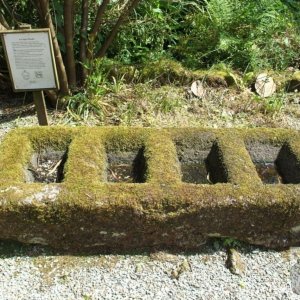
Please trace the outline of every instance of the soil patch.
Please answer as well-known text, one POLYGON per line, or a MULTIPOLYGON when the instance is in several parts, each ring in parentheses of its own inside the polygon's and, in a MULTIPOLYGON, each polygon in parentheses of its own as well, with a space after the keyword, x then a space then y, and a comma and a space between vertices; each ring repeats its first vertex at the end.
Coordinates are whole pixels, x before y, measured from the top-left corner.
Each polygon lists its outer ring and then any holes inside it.
POLYGON ((247 149, 254 164, 256 168, 257 172, 263 183, 268 184, 277 184, 281 183, 286 184, 295 184, 300 183, 300 170, 297 164, 297 159, 291 151, 287 145, 274 145, 261 143, 257 142, 253 142, 253 143, 246 145, 247 149))
POLYGON ((26 182, 52 183, 59 183, 63 181, 64 175, 64 166, 67 159, 67 151, 56 151, 51 149, 47 149, 40 152, 37 152, 32 155, 30 163, 27 168, 26 173, 26 182))
POLYGON ((183 144, 182 145, 178 144, 177 149, 178 158, 180 163, 183 182, 198 184, 213 184, 223 182, 227 182, 227 177, 218 153, 219 149, 216 144, 208 143, 203 143, 203 144, 190 148, 183 144))
POLYGON ((118 183, 122 182, 127 183, 141 183, 145 182, 145 178, 146 166, 144 155, 144 149, 142 148, 135 151, 131 151, 127 152, 128 151, 111 152, 107 154, 108 160, 107 177, 107 181, 110 182, 118 183))

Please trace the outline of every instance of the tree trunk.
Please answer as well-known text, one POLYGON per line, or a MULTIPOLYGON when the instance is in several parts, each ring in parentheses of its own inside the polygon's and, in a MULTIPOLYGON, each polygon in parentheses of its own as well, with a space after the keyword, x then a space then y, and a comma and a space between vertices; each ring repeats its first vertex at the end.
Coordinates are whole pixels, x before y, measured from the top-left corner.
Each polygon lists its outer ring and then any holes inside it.
POLYGON ((10 27, 2 13, 0 13, 0 30, 2 30, 9 29, 10 27))
POLYGON ((87 61, 87 37, 88 21, 89 5, 89 1, 87 0, 82 0, 82 8, 81 27, 80 46, 79 53, 81 65, 80 68, 80 76, 81 86, 82 84, 83 86, 87 76, 87 70, 85 66, 85 65, 87 61))
MULTIPOLYGON (((5 1, 1 0, 0 1, 0 7, 4 10, 2 11, 6 11, 6 13, 10 16, 11 20, 14 20, 15 19, 13 14, 13 10, 9 7, 5 1)), ((1 22, 4 27, 10 27, 6 22, 7 21, 3 22, 3 19, 1 22), (7 24, 7 26, 5 25, 7 24)), ((4 18, 3 14, 1 12, 1 16, 4 18)))
POLYGON ((96 56, 100 58, 105 56, 107 50, 114 40, 117 35, 119 29, 122 25, 126 23, 127 19, 130 14, 135 8, 139 3, 142 0, 132 0, 131 2, 120 16, 115 25, 110 33, 102 46, 96 55, 96 56))
POLYGON ((55 91, 51 90, 46 90, 45 93, 47 95, 47 99, 49 100, 48 104, 49 102, 53 108, 57 108, 60 107, 60 108, 62 107, 62 103, 59 102, 58 95, 55 91))
POLYGON ((64 0, 64 35, 66 47, 66 67, 68 79, 69 86, 73 89, 76 85, 76 70, 74 54, 73 36, 74 18, 74 12, 73 14, 74 6, 74 0, 64 0))
POLYGON ((5 27, 4 27, 0 22, 0 31, 4 31, 8 29, 5 27))
POLYGON ((53 45, 55 57, 60 85, 60 91, 61 95, 68 95, 69 93, 68 82, 64 64, 57 39, 55 29, 52 20, 49 7, 49 1, 47 0, 35 0, 36 6, 38 9, 41 19, 42 22, 44 26, 50 28, 53 45))
POLYGON ((93 56, 94 45, 94 41, 100 29, 100 27, 104 13, 108 4, 109 4, 110 0, 103 0, 101 4, 98 8, 97 14, 92 31, 91 32, 89 35, 88 48, 88 54, 87 52, 88 59, 91 59, 93 56))

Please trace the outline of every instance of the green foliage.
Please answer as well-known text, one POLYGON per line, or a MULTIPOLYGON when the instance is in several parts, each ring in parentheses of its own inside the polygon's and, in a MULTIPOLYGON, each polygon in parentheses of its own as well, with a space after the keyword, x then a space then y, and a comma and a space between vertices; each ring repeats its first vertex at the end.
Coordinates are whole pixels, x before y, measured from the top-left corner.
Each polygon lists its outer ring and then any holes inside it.
MULTIPOLYGON (((299 55, 300 49, 300 11, 299 0, 193 0, 172 1, 158 0, 140 1, 134 13, 130 15, 130 20, 121 29, 116 39, 109 49, 107 55, 124 64, 143 64, 147 62, 161 60, 162 58, 175 59, 192 69, 209 68, 215 64, 223 62, 235 69, 251 71, 258 69, 284 69, 290 66, 299 67, 300 63, 299 55)), ((5 0, 9 8, 1 7, 0 11, 12 26, 19 22, 27 22, 38 28, 39 22, 32 0, 5 0)), ((113 25, 120 15, 124 5, 124 1, 112 1, 109 5, 101 27, 101 33, 95 42, 96 49, 100 47, 113 25)), ((64 1, 56 0, 50 2, 51 11, 57 32, 57 36, 62 52, 65 53, 65 41, 63 35, 63 7, 64 1)), ((75 30, 74 37, 75 55, 78 59, 81 15, 81 1, 75 1, 74 23, 75 30)), ((91 30, 95 17, 96 5, 102 1, 90 1, 90 20, 87 30, 91 30)))
POLYGON ((162 57, 170 55, 170 49, 175 46, 179 39, 181 31, 185 27, 184 16, 200 9, 200 4, 196 1, 170 1, 152 0, 150 1, 141 1, 132 19, 122 30, 109 52, 109 56, 112 56, 125 63, 142 63, 151 60, 156 60, 162 57))
POLYGON ((88 67, 91 71, 91 72, 87 79, 84 90, 78 92, 71 96, 66 98, 66 104, 67 110, 71 118, 75 120, 87 120, 91 114, 98 116, 100 119, 104 117, 106 109, 106 103, 102 101, 102 97, 109 91, 107 78, 102 69, 101 60, 94 60, 92 64, 88 67))
POLYGON ((152 0, 141 3, 132 19, 122 30, 109 51, 109 56, 127 64, 134 64, 147 62, 164 58, 174 58, 183 63, 188 67, 193 69, 208 68, 220 62, 224 62, 233 68, 250 71, 260 69, 272 68, 281 70, 291 66, 299 66, 300 62, 298 54, 300 50, 300 7, 295 0, 284 1, 278 0, 244 0, 240 1, 232 0, 180 1, 170 1, 152 0))
POLYGON ((274 116, 281 111, 284 106, 286 101, 285 96, 285 94, 276 94, 272 96, 267 98, 261 98, 258 96, 256 96, 255 100, 263 105, 261 109, 264 114, 268 114, 272 116, 274 116))
POLYGON ((194 68, 205 67, 210 66, 219 61, 230 63, 234 68, 247 69, 270 68, 279 69, 283 69, 289 66, 299 63, 298 54, 300 49, 299 26, 298 20, 300 13, 300 9, 299 5, 292 9, 282 1, 258 0, 260 1, 248 0, 237 1, 233 0, 205 0, 205 5, 200 12, 188 16, 185 34, 182 36, 179 44, 174 52, 178 59, 184 60, 187 65, 194 68))
POLYGON ((92 114, 99 116, 101 119, 103 115, 102 103, 99 98, 95 97, 89 97, 87 93, 85 92, 80 92, 72 96, 68 97, 67 98, 67 111, 69 115, 73 120, 77 121, 82 120, 86 121, 92 114))
POLYGON ((1 1, 0 12, 1 13, 2 13, 6 20, 10 25, 15 26, 19 23, 21 22, 31 24, 33 28, 37 27, 38 22, 38 18, 36 9, 31 0, 7 0, 2 2, 1 1))
POLYGON ((233 238, 228 237, 228 238, 223 239, 222 243, 224 247, 229 248, 240 248, 241 246, 241 242, 233 238))

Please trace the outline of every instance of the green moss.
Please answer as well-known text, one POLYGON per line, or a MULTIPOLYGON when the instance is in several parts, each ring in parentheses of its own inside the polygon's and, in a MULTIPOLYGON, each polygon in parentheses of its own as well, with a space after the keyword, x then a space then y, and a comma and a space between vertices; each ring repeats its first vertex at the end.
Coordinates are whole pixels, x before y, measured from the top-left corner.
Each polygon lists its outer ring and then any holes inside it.
POLYGON ((235 184, 242 185, 249 185, 253 186, 257 184, 261 184, 261 182, 256 171, 249 154, 245 147, 243 140, 235 133, 237 132, 232 132, 232 134, 228 134, 218 137, 217 141, 217 145, 220 153, 221 159, 227 174, 227 178, 228 182, 235 184))
POLYGON ((298 131, 286 129, 282 129, 276 128, 277 129, 265 128, 259 128, 255 129, 246 129, 238 130, 239 134, 244 138, 245 142, 249 142, 254 141, 268 143, 275 145, 281 145, 291 139, 294 138, 299 135, 298 131))
POLYGON ((207 85, 216 87, 221 86, 232 86, 237 84, 238 75, 233 73, 226 70, 211 69, 209 70, 198 70, 194 71, 184 68, 179 62, 172 60, 166 59, 162 59, 148 64, 141 69, 140 79, 143 81, 153 81, 157 82, 161 84, 165 84, 170 83, 183 85, 184 84, 191 84, 195 80, 201 80, 207 84, 207 85))
POLYGON ((291 92, 300 91, 300 71, 296 71, 292 76, 292 78, 291 79, 287 81, 286 86, 287 91, 291 92))
POLYGON ((153 80, 158 82, 162 84, 171 83, 176 83, 185 84, 191 81, 192 76, 192 72, 184 68, 180 63, 173 60, 166 59, 162 59, 157 61, 149 63, 143 67, 140 76, 141 80, 145 81, 149 81, 153 80))
POLYGON ((27 136, 21 135, 14 132, 9 134, 8 134, 6 138, 0 147, 0 171, 1 169, 0 178, 0 183, 15 182, 22 182, 24 179, 23 168, 30 154, 33 151, 29 140, 27 136))
POLYGON ((293 80, 297 80, 300 81, 300 71, 298 71, 294 73, 292 78, 293 80))
POLYGON ((91 132, 84 130, 82 134, 77 135, 73 140, 68 153, 68 158, 67 162, 65 166, 65 181, 70 182, 76 183, 81 182, 86 182, 86 184, 91 184, 99 182, 100 180, 104 180, 105 175, 106 159, 106 154, 104 144, 100 136, 93 131, 91 132))
POLYGON ((134 80, 138 79, 139 75, 139 72, 137 68, 131 65, 126 65, 118 61, 106 58, 102 58, 100 63, 101 67, 101 71, 106 74, 109 79, 113 79, 114 78, 118 80, 119 79, 125 80, 125 81, 130 83, 134 80))
POLYGON ((237 85, 236 76, 232 73, 224 71, 218 70, 196 70, 198 71, 193 71, 193 79, 196 80, 201 80, 207 84, 208 86, 217 87, 221 86, 225 87, 230 86, 237 85))
POLYGON ((180 168, 178 160, 175 146, 170 137, 167 133, 158 130, 150 135, 146 142, 146 148, 145 155, 147 163, 147 178, 149 182, 154 183, 168 184, 175 183, 179 183, 181 177, 180 168))
POLYGON ((104 140, 105 140, 105 146, 108 151, 114 151, 116 148, 120 151, 124 150, 128 151, 142 147, 145 141, 145 138, 148 134, 149 130, 145 130, 141 128, 121 127, 109 127, 102 131, 104 140))
POLYGON ((60 126, 55 127, 43 127, 42 129, 39 127, 35 127, 27 129, 19 129, 19 135, 26 134, 30 141, 34 150, 38 150, 47 148, 51 148, 55 150, 63 150, 67 148, 70 143, 73 135, 77 133, 77 130, 66 127, 60 126))
POLYGON ((58 248, 117 248, 128 249, 146 246, 165 245, 192 248, 204 237, 213 233, 218 233, 222 236, 230 236, 260 244, 275 246, 284 244, 283 238, 290 244, 299 241, 300 237, 290 235, 290 229, 299 225, 300 213, 300 192, 297 184, 271 186, 262 184, 244 144, 256 141, 280 146, 287 145, 300 169, 300 153, 299 132, 285 129, 209 129, 193 128, 179 129, 115 128, 77 128, 51 127, 42 128, 19 129, 10 133, 0 146, 0 237, 29 242, 40 240, 58 248), (210 149, 216 147, 215 156, 225 170, 228 183, 220 183, 213 185, 190 184, 181 182, 180 164, 178 158, 180 151, 210 149), (64 183, 47 185, 34 183, 24 183, 23 171, 33 152, 48 147, 59 149, 69 149, 66 167, 64 183), (147 165, 146 183, 106 183, 107 153, 115 151, 130 151, 143 147, 147 165))

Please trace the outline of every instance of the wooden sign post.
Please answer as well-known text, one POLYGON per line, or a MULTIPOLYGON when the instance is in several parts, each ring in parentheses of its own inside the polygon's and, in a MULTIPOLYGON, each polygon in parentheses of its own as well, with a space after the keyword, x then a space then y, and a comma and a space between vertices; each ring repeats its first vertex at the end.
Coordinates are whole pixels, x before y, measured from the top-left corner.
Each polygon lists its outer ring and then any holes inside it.
POLYGON ((59 84, 56 67, 50 31, 49 29, 36 29, 32 30, 27 28, 28 29, 17 30, 1 31, 1 37, 3 46, 9 69, 10 76, 13 84, 13 88, 14 92, 32 91, 35 104, 40 125, 48 125, 48 119, 43 90, 55 90, 59 89, 59 84))
POLYGON ((39 125, 44 126, 45 126, 49 125, 47 112, 45 100, 43 91, 34 91, 33 94, 33 98, 37 113, 39 124, 39 125))

